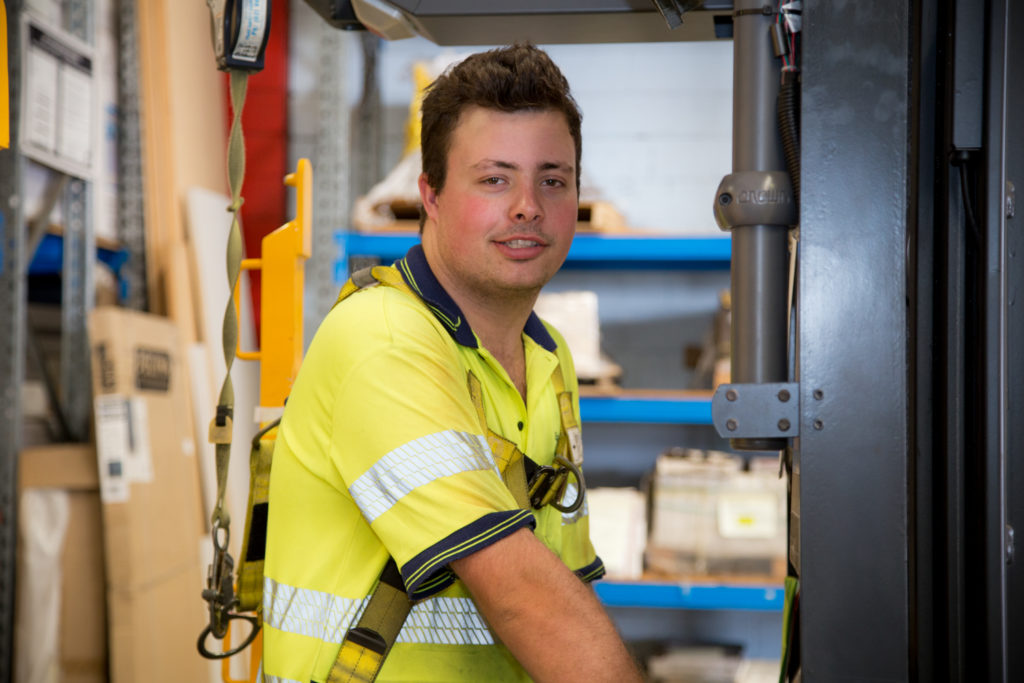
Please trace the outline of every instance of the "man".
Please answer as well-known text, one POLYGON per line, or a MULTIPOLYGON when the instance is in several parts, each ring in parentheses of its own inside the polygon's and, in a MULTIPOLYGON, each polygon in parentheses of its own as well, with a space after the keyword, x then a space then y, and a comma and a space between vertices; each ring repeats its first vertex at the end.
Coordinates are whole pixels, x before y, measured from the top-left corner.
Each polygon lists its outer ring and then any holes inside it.
POLYGON ((539 293, 566 258, 575 229, 581 152, 580 115, 564 77, 542 50, 518 45, 469 57, 433 83, 423 102, 421 195, 424 215, 421 243, 391 268, 380 268, 349 283, 310 346, 279 429, 271 478, 264 600, 264 673, 268 681, 313 681, 350 680, 337 671, 361 668, 381 650, 387 655, 377 681, 632 681, 640 678, 612 624, 586 582, 602 576, 603 567, 590 542, 585 506, 578 507, 581 483, 570 462, 579 462, 577 382, 565 341, 531 311, 539 293), (408 594, 414 604, 390 652, 378 626, 365 628, 360 615, 379 580, 408 594), (538 474, 562 474, 566 483, 549 489, 553 505, 526 490, 538 474))

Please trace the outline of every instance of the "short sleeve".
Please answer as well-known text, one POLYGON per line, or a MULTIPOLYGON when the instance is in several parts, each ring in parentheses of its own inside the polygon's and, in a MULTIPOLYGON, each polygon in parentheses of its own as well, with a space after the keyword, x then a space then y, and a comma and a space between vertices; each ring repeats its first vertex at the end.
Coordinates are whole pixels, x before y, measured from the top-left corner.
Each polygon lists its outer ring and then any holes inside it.
POLYGON ((378 538, 398 564, 411 597, 418 598, 439 591, 455 580, 448 567, 451 561, 474 552, 520 528, 534 524, 532 514, 519 508, 501 479, 468 392, 466 371, 459 347, 424 308, 402 292, 381 287, 350 297, 354 309, 331 324, 360 320, 359 334, 340 343, 338 351, 344 358, 359 359, 346 369, 335 390, 331 421, 330 458, 347 491, 378 538))

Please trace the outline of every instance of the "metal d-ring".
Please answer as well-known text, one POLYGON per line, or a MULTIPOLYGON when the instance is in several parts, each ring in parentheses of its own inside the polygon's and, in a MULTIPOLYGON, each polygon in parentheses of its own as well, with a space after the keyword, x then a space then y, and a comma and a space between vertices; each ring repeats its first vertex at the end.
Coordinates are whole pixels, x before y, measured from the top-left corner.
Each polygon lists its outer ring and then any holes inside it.
POLYGON ((197 643, 198 650, 203 657, 209 659, 221 659, 228 658, 242 651, 252 643, 260 629, 259 623, 257 617, 238 614, 225 614, 227 620, 244 620, 250 622, 252 629, 247 638, 237 646, 229 650, 221 652, 211 652, 206 646, 206 640, 212 629, 212 625, 207 625, 201 633, 197 643))
POLYGON ((550 505, 561 512, 566 513, 574 512, 580 508, 583 502, 586 488, 584 479, 581 471, 569 460, 560 454, 556 454, 554 460, 564 468, 569 470, 576 479, 578 486, 577 494, 575 499, 571 504, 564 506, 553 500, 550 505))

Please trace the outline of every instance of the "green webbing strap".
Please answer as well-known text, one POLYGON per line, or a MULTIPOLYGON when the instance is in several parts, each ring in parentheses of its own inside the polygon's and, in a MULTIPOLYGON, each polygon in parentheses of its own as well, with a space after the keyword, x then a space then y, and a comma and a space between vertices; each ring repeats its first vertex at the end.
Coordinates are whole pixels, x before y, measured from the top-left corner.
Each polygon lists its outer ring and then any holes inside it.
POLYGON ((226 370, 215 415, 209 427, 209 441, 215 445, 215 453, 217 480, 217 497, 211 518, 212 530, 211 535, 214 548, 213 561, 208 570, 207 585, 202 595, 209 605, 210 623, 200 635, 198 645, 200 653, 206 658, 226 658, 242 650, 250 644, 259 630, 257 619, 235 613, 238 603, 233 584, 234 561, 228 552, 230 516, 224 506, 224 502, 231 448, 234 393, 230 375, 237 344, 238 324, 234 303, 234 293, 241 267, 242 243, 238 214, 242 204, 241 192, 245 170, 245 150, 241 121, 247 87, 248 73, 234 69, 230 73, 230 93, 233 115, 228 146, 228 176, 232 199, 229 209, 233 216, 228 239, 226 263, 229 289, 229 296, 224 316, 222 338, 226 370), (237 646, 219 653, 209 651, 205 643, 207 636, 212 635, 219 640, 226 636, 229 622, 234 619, 249 621, 253 626, 247 638, 237 646))
POLYGON ((238 325, 233 296, 241 269, 242 251, 242 239, 238 216, 243 202, 241 194, 245 171, 245 149, 241 120, 247 90, 248 72, 233 70, 230 74, 230 93, 233 115, 228 146, 228 176, 232 202, 228 209, 233 215, 227 244, 226 261, 229 297, 226 305, 223 322, 222 341, 226 371, 219 397, 216 416, 210 426, 209 440, 216 445, 217 495, 212 521, 215 530, 228 527, 231 517, 224 507, 224 503, 231 444, 234 395, 231 372, 237 346, 238 325))

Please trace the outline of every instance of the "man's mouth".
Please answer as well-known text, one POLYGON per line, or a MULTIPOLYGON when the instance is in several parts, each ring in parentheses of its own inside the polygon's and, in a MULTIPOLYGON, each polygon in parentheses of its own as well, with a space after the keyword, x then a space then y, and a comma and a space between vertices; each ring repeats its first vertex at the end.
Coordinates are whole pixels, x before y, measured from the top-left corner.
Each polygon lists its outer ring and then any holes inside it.
POLYGON ((542 246, 542 243, 533 240, 521 239, 512 239, 501 243, 511 248, 517 249, 528 248, 539 246, 542 246))

